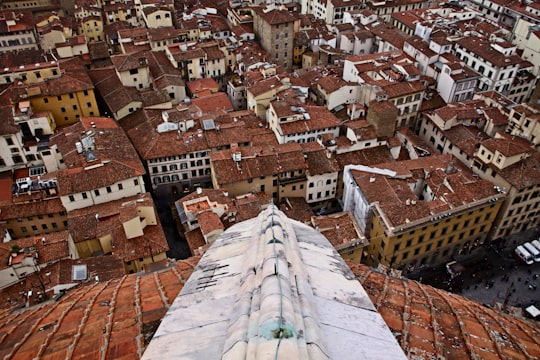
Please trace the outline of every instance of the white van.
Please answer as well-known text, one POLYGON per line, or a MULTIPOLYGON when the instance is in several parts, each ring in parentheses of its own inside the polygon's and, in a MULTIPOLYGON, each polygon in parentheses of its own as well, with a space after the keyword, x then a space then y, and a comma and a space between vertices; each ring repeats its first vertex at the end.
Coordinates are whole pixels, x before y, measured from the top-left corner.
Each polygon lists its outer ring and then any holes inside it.
POLYGON ((538 239, 536 240, 531 241, 531 244, 535 247, 540 251, 540 242, 538 239))
POLYGON ((529 265, 533 263, 534 261, 532 255, 521 245, 520 245, 516 247, 514 252, 522 261, 529 265))
POLYGON ((523 246, 532 256, 534 261, 536 262, 540 262, 540 250, 539 250, 532 244, 528 242, 527 242, 523 244, 523 246))

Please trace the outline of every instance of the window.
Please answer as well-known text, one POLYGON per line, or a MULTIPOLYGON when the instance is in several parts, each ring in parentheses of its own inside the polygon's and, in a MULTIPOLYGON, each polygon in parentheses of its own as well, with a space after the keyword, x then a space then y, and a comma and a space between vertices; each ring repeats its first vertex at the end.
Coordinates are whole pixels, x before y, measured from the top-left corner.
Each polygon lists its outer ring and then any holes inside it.
POLYGON ((94 192, 95 196, 100 196, 100 192, 99 189, 95 189, 94 192))
POLYGON ((70 201, 70 202, 74 202, 75 200, 75 199, 73 195, 69 195, 68 197, 70 201))
POLYGON ((134 185, 137 186, 139 185, 138 179, 134 179, 134 185))
POLYGON ((106 189, 107 193, 111 193, 112 191, 111 187, 109 186, 107 186, 106 189))
POLYGON ((87 199, 88 197, 87 193, 85 191, 83 194, 82 192, 82 197, 83 199, 87 199))

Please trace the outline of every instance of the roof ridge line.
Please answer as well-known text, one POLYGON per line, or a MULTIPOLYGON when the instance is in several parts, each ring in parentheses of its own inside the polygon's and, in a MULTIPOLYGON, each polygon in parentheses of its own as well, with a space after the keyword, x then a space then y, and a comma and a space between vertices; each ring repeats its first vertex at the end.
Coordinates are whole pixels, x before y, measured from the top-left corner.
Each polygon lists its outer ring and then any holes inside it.
POLYGON ((447 298, 441 295, 441 291, 433 286, 432 288, 434 291, 448 306, 454 315, 456 322, 459 326, 460 332, 466 346, 472 358, 481 358, 481 356, 476 353, 473 349, 473 345, 470 340, 470 335, 464 331, 464 325, 463 321, 459 318, 457 313, 453 305, 449 302, 447 298))
POLYGON ((106 358, 106 353, 110 339, 111 332, 112 326, 112 322, 114 319, 114 313, 116 302, 117 297, 120 289, 127 278, 127 276, 123 276, 118 283, 115 288, 112 295, 111 300, 109 304, 109 310, 106 316, 106 322, 103 331, 103 344, 100 350, 101 358, 104 359, 106 358))
POLYGON ((134 307, 136 314, 136 321, 139 327, 139 335, 135 338, 137 345, 137 353, 140 359, 144 353, 145 345, 144 347, 143 330, 142 310, 141 301, 141 296, 140 287, 141 277, 137 276, 135 280, 134 292, 135 302, 134 307))
POLYGON ((105 290, 112 281, 111 279, 104 283, 105 284, 100 290, 94 297, 93 299, 88 305, 85 310, 84 316, 82 318, 76 333, 73 337, 73 341, 68 347, 67 351, 66 358, 71 359, 74 351, 82 335, 82 331, 86 325, 86 324, 91 312, 91 310, 100 294, 105 290))
MULTIPOLYGON (((46 318, 49 314, 61 304, 61 302, 56 302, 43 316, 35 322, 33 326, 30 327, 29 331, 27 331, 23 338, 15 344, 11 350, 11 352, 4 357, 6 358, 11 358, 15 355, 14 354, 30 336, 34 331, 42 320, 46 318)), ((72 292, 71 294, 70 292, 71 297, 75 297, 76 292, 72 292)), ((25 320, 31 315, 36 312, 37 312, 37 308, 36 311, 33 312, 26 317, 25 320)), ((20 321, 19 324, 21 323, 20 321)))
MULTIPOLYGON (((19 325, 24 322, 32 315, 38 311, 41 307, 40 306, 36 306, 36 307, 31 310, 33 311, 29 311, 24 318, 19 320, 15 325, 19 325)), ((4 332, 0 337, 0 344, 3 343, 4 339, 12 332, 4 332)), ((9 319, 2 325, 5 326, 11 324, 12 318, 8 316, 3 316, 1 320, 2 320, 7 317, 9 319)), ((18 317, 20 317, 18 316, 24 313, 20 312, 15 315, 17 316, 13 318, 14 319, 18 317)), ((9 315, 13 311, 9 311, 5 313, 9 315)), ((12 329, 13 331, 13 326, 12 329)))
MULTIPOLYGON (((501 345, 494 336, 491 328, 487 326, 487 324, 483 321, 481 321, 480 317, 474 312, 469 308, 469 304, 467 304, 467 305, 463 307, 472 317, 476 319, 479 324, 481 324, 484 329, 484 330, 488 335, 489 338, 495 346, 495 351, 496 349, 497 354, 500 358, 504 358, 504 352, 501 346, 501 345)), ((486 312, 483 313, 486 314, 486 312)))
POLYGON ((408 346, 409 328, 409 321, 407 321, 412 313, 411 310, 411 298, 409 292, 410 291, 408 282, 402 282, 404 289, 404 306, 402 318, 403 318, 403 335, 401 341, 401 345, 403 349, 408 349, 407 356, 408 358, 410 354, 410 350, 408 346))
MULTIPOLYGON (((43 353, 49 345, 51 337, 57 332, 61 325, 65 317, 68 313, 75 305, 80 303, 79 302, 84 296, 90 293, 87 291, 81 294, 76 300, 72 302, 72 304, 62 311, 59 318, 57 319, 52 331, 48 333, 45 340, 41 344, 36 357, 39 358, 43 355, 43 353)), ((92 287, 98 286, 95 282, 92 287)), ((104 286, 102 286, 103 291, 104 286)), ((64 304, 64 302, 61 303, 64 304)))
POLYGON ((434 316, 433 311, 434 308, 433 299, 429 294, 423 284, 419 282, 416 283, 421 290, 428 301, 429 302, 430 310, 431 322, 433 333, 435 345, 437 352, 438 353, 443 354, 444 352, 444 347, 439 340, 440 339, 439 332, 439 325, 434 316))
POLYGON ((170 306, 168 300, 169 302, 169 300, 164 291, 162 283, 158 272, 154 272, 153 276, 155 281, 157 285, 157 290, 159 291, 161 299, 165 305, 166 308, 168 309, 170 306))
MULTIPOLYGON (((481 309, 483 314, 490 317, 494 322, 498 324, 503 331, 508 335, 508 338, 512 339, 512 343, 524 353, 528 358, 533 358, 528 352, 523 344, 515 341, 515 337, 512 332, 508 330, 506 325, 501 322, 500 319, 496 318, 482 306, 476 302, 471 302, 477 309, 481 309)), ((538 344, 538 340, 537 342, 533 337, 532 340, 538 344)), ((452 297, 455 297, 455 294, 450 293, 452 297)), ((504 319, 508 320, 505 316, 504 319)), ((522 328, 521 330, 525 332, 522 328)), ((526 334, 530 337, 528 333, 526 334)))

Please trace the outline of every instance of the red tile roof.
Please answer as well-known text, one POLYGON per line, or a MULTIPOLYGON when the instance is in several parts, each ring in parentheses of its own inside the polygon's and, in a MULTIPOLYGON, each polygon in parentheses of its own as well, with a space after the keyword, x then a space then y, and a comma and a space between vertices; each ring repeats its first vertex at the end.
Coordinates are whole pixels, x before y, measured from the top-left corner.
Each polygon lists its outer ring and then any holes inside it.
POLYGON ((192 99, 192 104, 199 107, 204 114, 213 112, 222 111, 230 111, 234 110, 234 108, 226 93, 221 92, 217 92, 212 94, 192 99))
POLYGON ((35 308, 12 313, 8 312, 0 313, 1 342, 0 357, 24 359, 38 358, 119 359, 139 359, 161 320, 191 274, 199 258, 191 258, 178 262, 168 270, 144 275, 133 275, 97 283, 93 282, 70 291, 56 302, 43 303, 35 308))
POLYGON ((292 12, 285 10, 281 10, 275 9, 270 11, 266 11, 263 7, 254 7, 253 9, 255 10, 257 15, 261 18, 267 23, 271 25, 282 24, 293 22, 301 19, 292 12))
POLYGON ((68 215, 68 223, 75 242, 82 242, 86 240, 99 238, 111 234, 112 252, 113 256, 125 262, 140 258, 148 257, 166 252, 169 248, 156 210, 151 195, 147 193, 72 211, 68 215), (138 207, 151 207, 154 211, 156 224, 148 224, 143 231, 143 235, 128 239, 122 224, 138 216, 138 207))
POLYGON ((200 228, 196 228, 195 230, 189 231, 185 233, 186 240, 191 253, 193 256, 200 255, 204 252, 208 245, 205 240, 200 228))
MULTIPOLYGON (((393 159, 390 151, 387 146, 382 145, 377 147, 370 148, 358 151, 348 152, 341 153, 336 155, 336 158, 340 167, 343 168, 347 165, 351 164, 356 165, 365 165, 369 166, 392 161, 393 159)), ((351 143, 347 140, 345 140, 347 144, 351 143)), ((338 140, 338 146, 339 144, 339 138, 338 140)))
POLYGON ((211 211, 205 211, 198 214, 198 219, 201 231, 204 236, 214 231, 219 230, 223 231, 225 229, 224 225, 221 220, 217 214, 211 211))
POLYGON ((134 148, 122 129, 118 126, 114 120, 109 118, 88 117, 82 119, 77 123, 61 130, 50 138, 50 144, 57 144, 67 169, 57 171, 58 189, 60 195, 64 195, 88 191, 113 184, 120 181, 143 175, 145 171, 134 148), (93 131, 96 160, 90 162, 86 161, 84 152, 80 155, 75 147, 76 142, 80 142, 82 137, 81 133, 93 131), (99 165, 100 163, 104 165, 92 168, 91 165, 99 165), (96 124, 94 129, 90 123, 96 124))
POLYGON ((308 166, 307 173, 311 176, 335 173, 340 169, 336 160, 334 157, 328 157, 329 152, 319 144, 315 142, 310 142, 308 143, 301 144, 304 154, 304 158, 308 166))
POLYGON ((215 176, 218 184, 222 185, 229 184, 262 176, 270 176, 287 172, 294 171, 305 170, 308 166, 304 160, 300 145, 297 143, 289 143, 276 146, 254 146, 250 148, 241 148, 225 150, 211 153, 211 161, 215 176), (241 159, 237 164, 233 159, 233 153, 240 153, 241 159))
POLYGON ((21 97, 26 95, 31 96, 28 92, 39 94, 39 96, 57 96, 84 91, 92 90, 94 86, 86 71, 83 62, 77 57, 66 60, 60 60, 59 65, 61 72, 61 76, 48 78, 46 82, 27 84, 12 83, 11 94, 14 101, 18 102, 21 97))
POLYGON ((309 205, 303 197, 288 197, 281 200, 279 206, 280 210, 284 212, 289 218, 308 224, 310 223, 311 219, 314 215, 313 211, 309 205))
POLYGON ((367 239, 366 239, 354 217, 350 211, 346 211, 330 215, 320 216, 312 216, 311 221, 312 225, 327 238, 332 245, 338 250, 345 248, 350 245, 351 242, 356 242, 362 239, 362 245, 367 245, 367 239))
MULTIPOLYGON (((45 199, 41 199, 41 201, 24 202, 6 201, 0 205, 0 220, 6 220, 40 215, 55 214, 65 211, 60 198, 56 197, 55 198, 45 199)), ((12 182, 10 180, 8 191, 9 191, 6 195, 11 195, 11 186, 12 182)), ((0 200, 2 200, 1 196, 0 200)), ((10 196, 10 200, 12 200, 10 196)))
POLYGON ((354 180, 361 188, 366 201, 371 203, 377 200, 390 225, 395 227, 436 214, 493 196, 497 194, 490 181, 475 178, 470 171, 450 155, 434 155, 417 159, 376 165, 377 168, 396 171, 395 177, 370 173, 358 170, 351 170, 354 180), (413 181, 423 181, 434 193, 434 200, 416 200, 416 195, 409 189, 407 184, 413 181), (451 167, 455 170, 447 174, 442 170, 451 167), (412 208, 406 203, 412 199, 416 201, 412 208))
POLYGON ((493 48, 488 40, 479 38, 474 36, 467 36, 469 37, 464 37, 457 41, 457 45, 464 48, 468 50, 472 53, 478 55, 479 59, 484 59, 490 62, 496 66, 505 68, 511 66, 518 64, 522 61, 518 55, 514 55, 506 56, 501 53, 493 48))
MULTIPOLYGON (((42 358, 127 359, 140 359, 161 320, 191 274, 199 258, 194 257, 179 261, 165 270, 147 274, 134 274, 98 283, 87 283, 69 291, 57 301, 44 303, 29 309, 0 311, 0 356, 21 359, 42 358)), ((363 265, 348 261, 347 263, 368 294, 377 309, 409 358, 481 359, 531 359, 540 357, 540 327, 535 323, 507 315, 462 297, 410 280, 397 278, 377 272, 363 265)))
POLYGON ((410 359, 427 359, 431 358, 446 359, 531 359, 540 357, 540 327, 536 324, 510 316, 486 307, 479 303, 411 280, 396 278, 380 273, 363 265, 347 262, 369 295, 373 303, 410 359))

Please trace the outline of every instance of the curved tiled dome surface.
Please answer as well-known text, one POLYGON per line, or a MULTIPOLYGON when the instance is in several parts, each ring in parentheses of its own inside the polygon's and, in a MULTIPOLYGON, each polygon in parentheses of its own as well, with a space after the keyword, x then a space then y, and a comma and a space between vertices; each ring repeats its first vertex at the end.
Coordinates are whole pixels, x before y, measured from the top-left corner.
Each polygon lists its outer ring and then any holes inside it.
MULTIPOLYGON (((133 274, 105 282, 88 284, 68 292, 58 302, 50 301, 35 307, 20 310, 6 309, 0 310, 0 358, 27 359, 57 359, 61 358, 86 359, 138 359, 144 351, 161 320, 191 274, 199 259, 195 257, 176 262, 174 266, 162 271, 144 275, 133 274)), ((347 262, 410 359, 540 359, 540 328, 537 324, 510 316, 485 307, 481 304, 447 292, 410 280, 394 278, 378 272, 365 266, 347 262)))
POLYGON ((410 359, 536 359, 540 358, 540 329, 537 323, 522 320, 486 307, 479 303, 445 291, 410 280, 391 277, 378 272, 363 265, 348 263, 400 344, 410 359))

